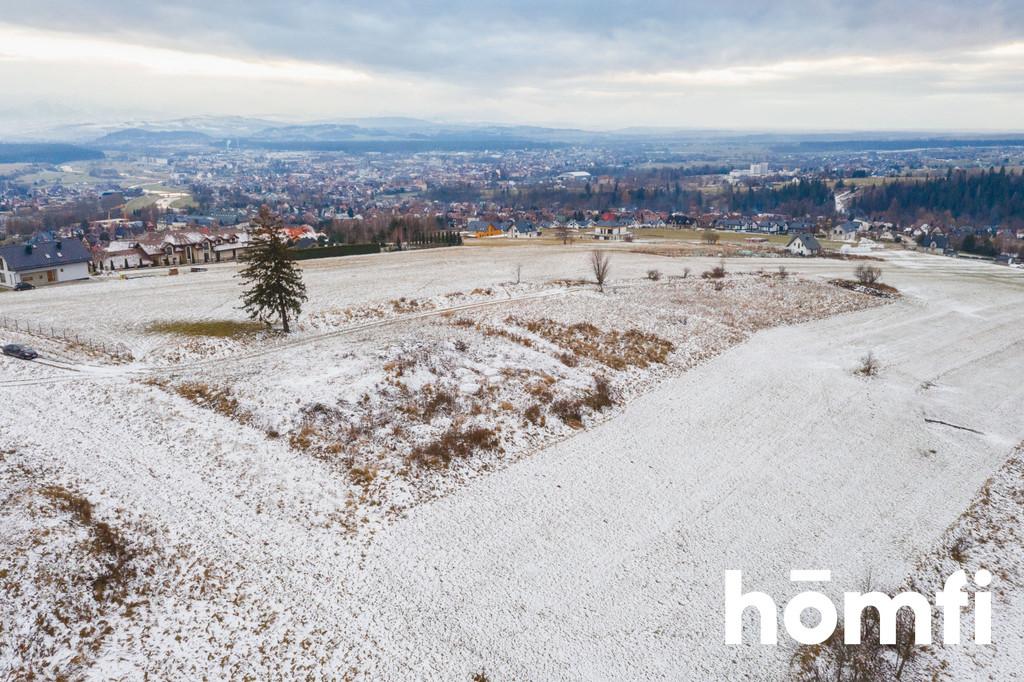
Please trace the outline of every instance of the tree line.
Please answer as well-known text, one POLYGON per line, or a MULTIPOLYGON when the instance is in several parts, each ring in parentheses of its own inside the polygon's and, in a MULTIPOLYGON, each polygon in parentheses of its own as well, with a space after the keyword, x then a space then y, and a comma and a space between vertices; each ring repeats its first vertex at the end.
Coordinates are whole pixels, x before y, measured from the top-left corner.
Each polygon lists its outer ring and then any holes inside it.
POLYGON ((854 197, 850 207, 854 212, 873 218, 904 224, 916 221, 923 221, 946 225, 972 223, 979 225, 1024 226, 1024 174, 1002 168, 973 173, 962 170, 950 170, 943 176, 920 181, 897 181, 860 189, 854 197))

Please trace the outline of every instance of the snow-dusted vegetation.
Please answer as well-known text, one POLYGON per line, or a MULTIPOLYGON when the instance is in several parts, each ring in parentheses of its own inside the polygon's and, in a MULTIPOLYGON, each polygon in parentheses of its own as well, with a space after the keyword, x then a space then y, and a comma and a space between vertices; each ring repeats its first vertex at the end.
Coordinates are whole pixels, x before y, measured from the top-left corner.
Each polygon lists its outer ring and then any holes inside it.
MULTIPOLYGON (((886 298, 830 282, 853 279, 855 262, 799 260, 783 272, 763 259, 690 259, 614 250, 604 292, 590 281, 586 251, 569 247, 394 255, 314 263, 305 270, 311 299, 288 336, 244 323, 230 267, 195 274, 41 290, 0 300, 6 314, 32 322, 51 318, 85 336, 131 347, 133 361, 116 363, 38 334, 7 335, 41 350, 41 364, 0 358, 0 394, 7 418, 0 432, 0 586, 0 676, 465 679, 484 669, 490 679, 716 678, 737 672, 780 680, 789 675, 792 650, 720 645, 720 570, 742 567, 756 586, 786 596, 788 569, 826 565, 836 573, 835 589, 859 584, 869 570, 880 585, 893 588, 950 561, 997 563, 1006 570, 1006 614, 1020 612, 1011 587, 1021 554, 1012 526, 1015 470, 1010 464, 983 488, 1024 436, 1013 416, 1023 395, 1011 372, 1021 339, 1020 276, 952 262, 937 272, 918 256, 882 263, 883 279, 902 294, 886 298), (869 352, 878 360, 870 380, 856 371, 869 352), (970 503, 980 488, 992 503, 970 503)), ((923 652, 908 671, 974 671, 960 650, 923 652)), ((1009 669, 1013 659, 1012 615, 1000 622, 991 660, 1009 669)))

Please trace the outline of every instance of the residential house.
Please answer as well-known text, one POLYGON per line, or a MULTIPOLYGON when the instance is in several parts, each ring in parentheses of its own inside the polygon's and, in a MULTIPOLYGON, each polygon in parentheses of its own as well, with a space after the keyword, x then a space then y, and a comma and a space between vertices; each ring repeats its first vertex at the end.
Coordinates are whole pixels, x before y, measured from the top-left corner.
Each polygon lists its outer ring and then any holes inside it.
POLYGON ((617 221, 598 221, 594 228, 592 235, 595 240, 610 241, 632 241, 633 234, 629 229, 627 225, 621 224, 617 221))
POLYGON ((800 233, 793 236, 786 245, 786 250, 795 255, 806 256, 815 256, 820 254, 822 249, 819 243, 815 237, 806 233, 800 233))
POLYGON ((97 269, 110 271, 152 266, 153 261, 144 249, 139 247, 138 242, 121 240, 116 240, 108 243, 106 247, 96 248, 93 261, 97 269))
POLYGON ((532 238, 540 236, 540 233, 532 222, 528 221, 521 221, 510 225, 506 232, 506 236, 511 239, 532 238))
POLYGON ((856 241, 860 227, 859 223, 852 221, 847 221, 833 226, 829 234, 830 239, 834 241, 856 241))
POLYGON ((0 246, 0 286, 12 288, 22 281, 37 286, 88 279, 89 275, 89 264, 93 257, 80 239, 68 239, 31 244, 0 246))

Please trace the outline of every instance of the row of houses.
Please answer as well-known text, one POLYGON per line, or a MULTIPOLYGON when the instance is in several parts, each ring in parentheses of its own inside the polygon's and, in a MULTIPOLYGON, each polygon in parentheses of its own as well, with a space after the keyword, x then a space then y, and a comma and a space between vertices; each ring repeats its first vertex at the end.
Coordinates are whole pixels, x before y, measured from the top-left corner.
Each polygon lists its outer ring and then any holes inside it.
POLYGON ((108 271, 156 266, 179 266, 215 263, 238 260, 245 252, 250 242, 249 234, 244 231, 233 231, 214 233, 169 231, 161 233, 150 233, 139 239, 118 240, 95 248, 93 252, 93 261, 98 270, 108 271))
MULTIPOLYGON (((469 222, 462 236, 484 239, 494 238, 527 239, 539 237, 544 233, 531 222, 496 221, 492 222, 475 220, 469 222)), ((602 241, 630 241, 634 237, 628 223, 616 221, 598 221, 586 227, 574 220, 570 220, 565 223, 551 223, 547 229, 554 230, 564 229, 575 235, 583 236, 602 241)))

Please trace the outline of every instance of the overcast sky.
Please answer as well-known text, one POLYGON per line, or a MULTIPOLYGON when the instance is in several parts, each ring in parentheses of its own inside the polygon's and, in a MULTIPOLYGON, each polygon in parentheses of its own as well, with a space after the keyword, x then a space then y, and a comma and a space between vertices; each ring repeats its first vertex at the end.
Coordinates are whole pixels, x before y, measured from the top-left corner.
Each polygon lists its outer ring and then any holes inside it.
POLYGON ((0 0, 0 125, 63 119, 162 118, 201 114, 230 114, 314 120, 362 116, 400 115, 449 121, 489 121, 608 129, 633 126, 774 129, 1024 129, 1024 0, 981 2, 843 0, 748 2, 730 0, 631 2, 476 1, 398 2, 189 0, 174 2, 136 0, 50 1, 0 0))

